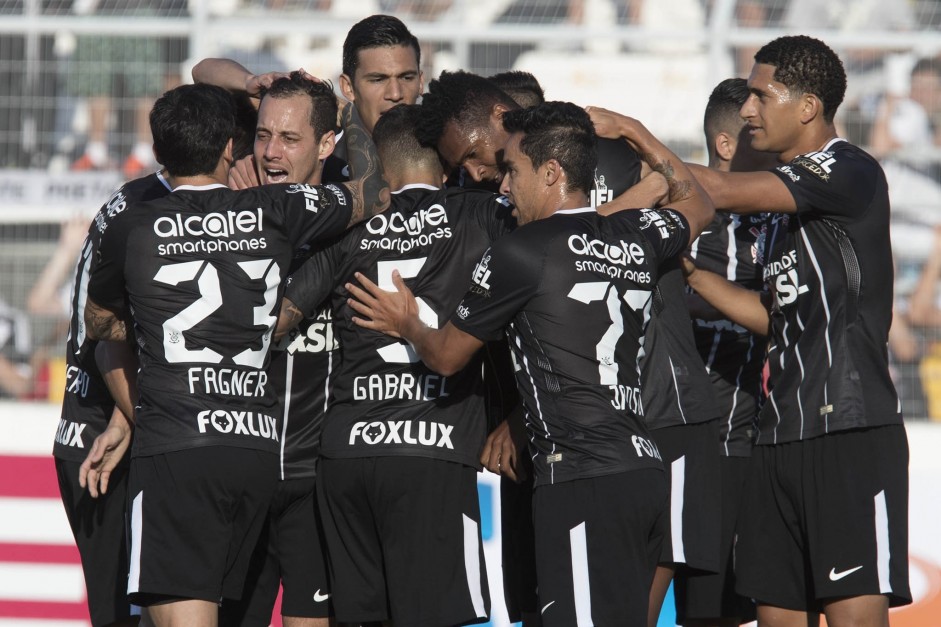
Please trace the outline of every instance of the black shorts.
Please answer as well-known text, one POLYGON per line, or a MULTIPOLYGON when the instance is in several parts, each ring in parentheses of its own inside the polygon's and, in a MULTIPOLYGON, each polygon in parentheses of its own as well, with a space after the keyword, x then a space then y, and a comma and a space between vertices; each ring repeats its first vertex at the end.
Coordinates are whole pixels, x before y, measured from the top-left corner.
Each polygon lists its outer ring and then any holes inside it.
POLYGON ((139 612, 127 599, 128 558, 125 519, 127 488, 127 466, 120 466, 111 473, 107 493, 94 500, 79 484, 78 480, 81 463, 55 458, 60 495, 80 554, 86 586, 90 618, 93 625, 105 625, 124 620, 139 612))
POLYGON ((747 476, 742 514, 739 518, 735 556, 737 591, 762 603, 800 611, 819 612, 829 598, 884 594, 892 607, 912 602, 908 576, 908 442, 902 424, 838 432, 798 442, 755 446, 747 476))
POLYGON ((281 611, 282 616, 321 618, 332 616, 324 543, 315 493, 315 478, 281 480, 277 486, 262 533, 251 561, 242 598, 237 601, 225 601, 220 608, 219 625, 246 627, 252 626, 267 627, 270 623, 280 584, 283 588, 281 611))
POLYGON ((370 622, 390 619, 398 625, 437 627, 485 621, 491 606, 481 536, 476 470, 458 463, 419 457, 391 456, 385 457, 341 459, 321 458, 317 478, 317 492, 328 551, 335 612, 338 622, 370 622))
POLYGON ((662 549, 660 563, 681 565, 701 571, 717 573, 719 566, 719 549, 721 518, 720 487, 719 450, 719 420, 713 420, 708 422, 662 428, 651 432, 661 454, 670 492, 670 522, 662 549))
POLYGON ((722 522, 721 527, 719 572, 715 574, 687 569, 678 569, 674 578, 674 587, 677 623, 682 625, 691 620, 738 618, 740 623, 755 621, 755 606, 752 601, 736 593, 732 560, 734 536, 742 499, 746 474, 749 462, 749 457, 724 457, 720 457, 722 522))
POLYGON ((505 477, 500 479, 501 509, 501 547, 503 563, 503 580, 504 594, 508 617, 511 622, 520 622, 525 614, 535 613, 539 611, 535 565, 535 544, 532 513, 533 480, 532 469, 530 464, 528 478, 519 484, 505 477))
POLYGON ((213 602, 241 598, 248 566, 266 517, 271 499, 278 481, 276 455, 256 450, 223 446, 209 446, 132 459, 128 487, 131 547, 128 593, 134 603, 144 606, 171 599, 199 599, 213 602))
POLYGON ((540 611, 544 627, 571 627, 577 625, 617 625, 621 627, 645 627, 647 623, 648 598, 666 527, 669 523, 667 484, 663 472, 658 469, 641 469, 612 475, 539 486, 534 491, 533 504, 540 611))

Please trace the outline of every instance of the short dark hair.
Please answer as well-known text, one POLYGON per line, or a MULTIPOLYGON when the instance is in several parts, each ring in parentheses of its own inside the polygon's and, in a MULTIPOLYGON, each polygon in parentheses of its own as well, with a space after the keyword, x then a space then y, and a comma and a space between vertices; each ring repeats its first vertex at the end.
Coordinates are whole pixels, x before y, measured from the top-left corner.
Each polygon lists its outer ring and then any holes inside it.
POLYGON ((236 127, 233 139, 233 158, 238 160, 252 154, 257 124, 257 110, 252 98, 245 92, 232 93, 236 107, 236 127))
POLYGON ((728 132, 737 133, 745 123, 740 113, 742 107, 750 94, 746 80, 742 78, 730 78, 722 81, 715 87, 709 97, 704 114, 704 131, 707 143, 712 153, 712 140, 721 132, 728 132))
POLYGON ((428 84, 428 92, 422 96, 423 118, 417 132, 419 139, 424 145, 437 146, 447 124, 453 122, 463 129, 478 128, 487 124, 494 105, 502 104, 510 110, 519 108, 518 104, 491 81, 481 76, 465 71, 445 72, 428 84))
POLYGON ((545 102, 544 90, 534 75, 528 72, 518 71, 509 71, 492 75, 487 78, 508 95, 521 107, 535 106, 545 102))
POLYGON ((343 45, 343 55, 342 72, 352 80, 359 62, 358 54, 361 50, 380 47, 410 46, 414 50, 416 57, 416 63, 420 68, 421 56, 420 46, 418 40, 408 29, 402 21, 393 16, 380 14, 368 17, 355 24, 349 31, 343 45))
POLYGON ((308 96, 311 101, 311 110, 309 122, 315 133, 315 137, 318 141, 328 131, 335 130, 338 110, 337 100, 332 85, 328 82, 322 82, 311 80, 298 71, 293 71, 288 76, 276 79, 263 93, 262 100, 266 98, 282 99, 297 96, 308 96))
POLYGON ((845 95, 847 82, 844 66, 837 54, 822 41, 808 36, 798 35, 779 37, 759 49, 754 58, 756 63, 775 66, 774 79, 783 84, 794 94, 812 94, 818 97, 823 105, 823 116, 825 121, 832 122, 836 112, 845 95))
POLYGON ((443 175, 443 169, 437 152, 434 148, 421 145, 416 137, 415 130, 423 115, 422 107, 418 105, 408 105, 400 104, 385 112, 376 123, 372 136, 384 169, 394 170, 406 164, 410 164, 425 168, 439 170, 443 175))
POLYGON ((567 175, 569 191, 579 190, 587 194, 594 188, 594 173, 597 166, 597 138, 591 119, 583 108, 568 102, 551 101, 534 107, 506 112, 503 116, 503 126, 508 133, 524 133, 520 146, 521 151, 532 161, 533 167, 537 168, 551 159, 558 161, 567 175))
POLYGON ((236 126, 236 107, 232 95, 223 88, 207 84, 181 85, 166 92, 155 103, 150 113, 150 123, 157 159, 168 171, 171 176, 192 176, 214 173, 229 140, 234 137, 236 126))

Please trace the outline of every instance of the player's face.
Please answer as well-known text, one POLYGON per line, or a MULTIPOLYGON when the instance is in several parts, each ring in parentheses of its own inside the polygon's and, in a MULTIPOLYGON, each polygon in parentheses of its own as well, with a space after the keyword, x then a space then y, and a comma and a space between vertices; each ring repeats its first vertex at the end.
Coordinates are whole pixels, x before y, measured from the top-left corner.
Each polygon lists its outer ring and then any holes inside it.
POLYGON ((499 186, 503 177, 501 168, 502 154, 502 147, 506 142, 508 137, 498 117, 490 116, 488 125, 470 129, 461 129, 457 124, 450 122, 446 125, 438 144, 438 150, 451 172, 458 167, 463 167, 472 180, 479 184, 490 185, 495 191, 499 186))
POLYGON ((774 80, 775 67, 767 64, 755 64, 748 80, 750 95, 741 109, 740 114, 746 121, 751 139, 751 145, 755 150, 788 155, 799 142, 802 130, 801 114, 804 102, 801 98, 792 94, 784 84, 774 80))
POLYGON ((729 166, 730 171, 737 172, 745 172, 769 170, 779 165, 777 154, 755 150, 751 144, 749 133, 749 127, 746 125, 741 128, 737 139, 732 142, 732 156, 729 166))
POLYGON ((520 225, 540 219, 543 196, 541 190, 539 173, 534 170, 532 160, 520 150, 520 143, 523 137, 523 133, 513 133, 509 138, 505 147, 503 165, 506 171, 499 191, 506 196, 515 206, 513 213, 520 225))
POLYGON ((307 96, 298 95, 285 98, 263 98, 259 108, 254 147, 254 155, 259 172, 260 184, 281 183, 303 183, 316 184, 320 182, 321 167, 319 146, 314 129, 310 126, 311 102, 307 96))
POLYGON ((349 100, 354 102, 368 132, 370 133, 381 115, 398 104, 415 104, 423 89, 423 80, 414 49, 407 45, 363 49, 358 52, 358 63, 352 77, 341 75, 340 79, 342 94, 349 100))

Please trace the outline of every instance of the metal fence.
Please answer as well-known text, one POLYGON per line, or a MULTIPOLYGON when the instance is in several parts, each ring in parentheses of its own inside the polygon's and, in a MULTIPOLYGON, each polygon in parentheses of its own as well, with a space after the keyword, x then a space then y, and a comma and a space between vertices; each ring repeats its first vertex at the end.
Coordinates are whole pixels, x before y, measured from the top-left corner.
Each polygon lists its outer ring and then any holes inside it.
MULTIPOLYGON (((137 162, 145 161, 149 139, 145 116, 154 98, 167 88, 188 80, 193 62, 206 57, 230 57, 256 72, 301 67, 337 83, 342 43, 351 24, 379 11, 399 16, 422 41, 422 63, 427 81, 445 69, 466 69, 486 75, 511 69, 531 70, 543 84, 549 98, 600 105, 637 116, 685 158, 703 162, 702 115, 709 90, 724 77, 747 74, 754 49, 778 35, 801 33, 823 38, 842 55, 849 73, 848 96, 836 119, 843 135, 883 160, 891 186, 897 283, 896 326, 893 343, 898 380, 908 415, 941 415, 941 332, 926 306, 911 310, 909 300, 936 245, 934 226, 941 222, 941 62, 941 4, 936 0, 834 0, 824 3, 799 0, 327 0, 0 0, 0 351, 28 380, 26 396, 47 397, 44 379, 57 376, 54 366, 61 357, 63 312, 48 290, 42 270, 70 251, 69 217, 88 217, 137 162)), ((931 298, 941 312, 941 298, 931 298)))

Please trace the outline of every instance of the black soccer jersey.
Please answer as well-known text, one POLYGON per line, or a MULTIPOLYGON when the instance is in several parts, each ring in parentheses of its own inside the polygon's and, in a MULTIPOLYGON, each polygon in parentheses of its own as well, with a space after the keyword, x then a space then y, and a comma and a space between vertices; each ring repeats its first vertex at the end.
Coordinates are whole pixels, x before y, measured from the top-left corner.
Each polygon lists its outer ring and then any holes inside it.
MULTIPOLYGON (((694 319, 693 329, 698 351, 707 369, 717 396, 722 421, 720 429, 720 453, 727 456, 746 456, 750 454, 761 396, 761 376, 767 344, 766 338, 751 333, 743 327, 725 319, 712 320, 694 319)), ((757 247, 767 215, 759 214, 748 216, 717 212, 713 222, 707 226, 691 247, 691 254, 699 267, 718 274, 750 290, 761 291, 764 287, 761 269, 757 262, 757 247)))
POLYGON ((475 262, 492 241, 516 226, 510 210, 496 195, 480 191, 455 189, 439 190, 423 186, 409 186, 394 195, 391 209, 354 229, 336 244, 319 253, 292 276, 286 295, 307 314, 329 295, 344 359, 332 387, 333 396, 323 427, 321 454, 326 457, 419 456, 454 461, 480 468, 479 455, 487 431, 478 358, 454 376, 444 377, 427 369, 408 344, 356 326, 351 319, 354 313, 345 302, 349 295, 343 285, 359 270, 383 288, 393 289, 392 272, 398 270, 418 299, 421 317, 430 326, 442 325, 462 296, 475 262))
POLYGON ((86 338, 84 315, 90 271, 102 234, 119 214, 139 203, 162 197, 170 193, 169 183, 158 173, 126 183, 113 194, 96 215, 90 227, 77 264, 71 296, 70 322, 66 346, 66 384, 59 424, 52 453, 58 458, 77 462, 84 461, 94 440, 107 426, 114 408, 114 402, 99 371, 95 358, 96 342, 86 338))
POLYGON ((705 422, 720 417, 716 396, 703 363, 698 353, 692 331, 682 271, 676 259, 670 259, 659 269, 660 275, 652 298, 651 319, 647 329, 642 362, 641 381, 647 426, 652 430, 673 426, 705 422))
POLYGON ((773 294, 772 341, 768 355, 772 390, 760 414, 757 444, 771 444, 805 439, 844 429, 902 423, 901 406, 888 372, 887 341, 893 298, 892 254, 889 233, 889 202, 885 176, 880 166, 869 154, 841 139, 834 139, 818 152, 805 154, 773 170, 790 190, 798 207, 796 215, 775 214, 768 224, 763 258, 764 276, 773 294))
POLYGON ((596 207, 612 200, 640 181, 641 163, 638 155, 625 140, 621 139, 598 138, 597 148, 598 152, 598 163, 594 178, 594 188, 591 194, 592 206, 596 207))
POLYGON ((540 485, 611 474, 644 467, 662 467, 658 451, 648 437, 639 383, 640 361, 659 263, 681 252, 688 245, 689 227, 682 216, 670 210, 625 211, 604 218, 590 208, 558 212, 551 217, 528 224, 494 244, 484 255, 473 274, 474 283, 450 320, 460 329, 482 340, 492 340, 506 330, 518 364, 517 377, 531 439, 536 485, 540 485))
POLYGON ((132 454, 142 456, 209 445, 226 445, 278 452, 280 438, 275 425, 279 405, 266 375, 271 338, 285 278, 295 250, 305 242, 330 238, 342 232, 350 220, 352 200, 343 186, 315 186, 291 184, 260 187, 237 192, 220 185, 201 187, 180 186, 165 198, 145 203, 116 217, 102 235, 97 266, 93 267, 88 290, 89 297, 102 306, 120 309, 127 301, 133 316, 141 368, 138 381, 140 399, 132 454))
POLYGON ((302 322, 273 347, 268 374, 274 389, 281 398, 281 411, 278 417, 278 431, 280 435, 280 479, 314 478, 320 449, 321 430, 340 356, 340 348, 334 329, 332 313, 329 307, 324 307, 302 322))

